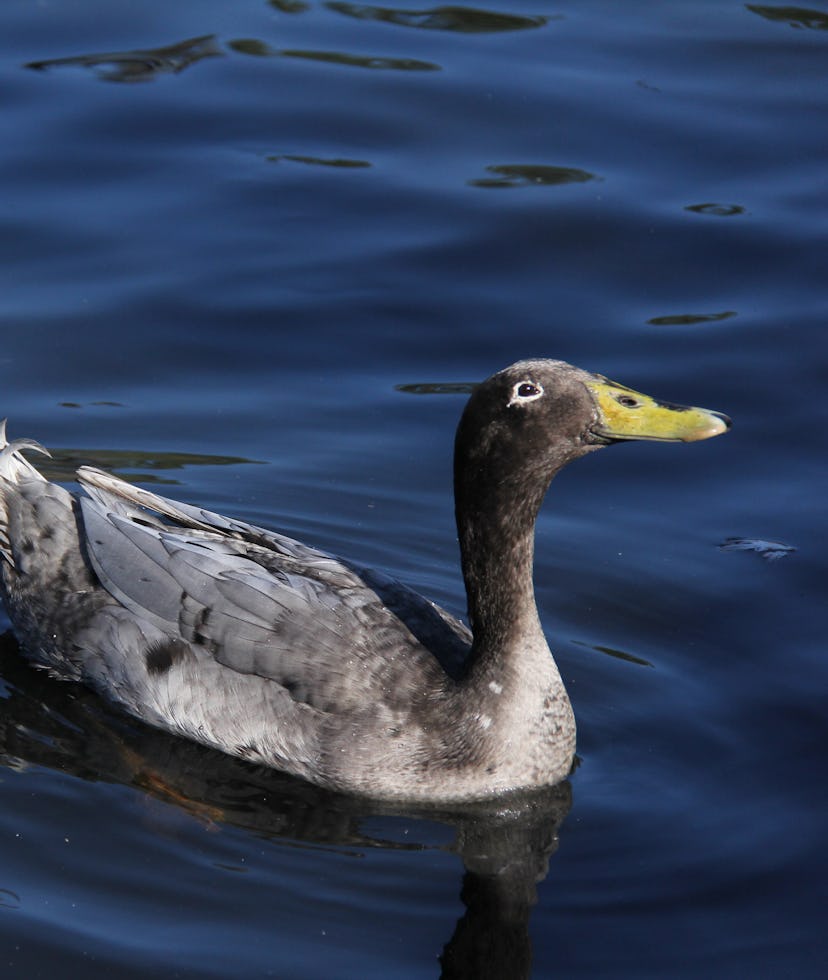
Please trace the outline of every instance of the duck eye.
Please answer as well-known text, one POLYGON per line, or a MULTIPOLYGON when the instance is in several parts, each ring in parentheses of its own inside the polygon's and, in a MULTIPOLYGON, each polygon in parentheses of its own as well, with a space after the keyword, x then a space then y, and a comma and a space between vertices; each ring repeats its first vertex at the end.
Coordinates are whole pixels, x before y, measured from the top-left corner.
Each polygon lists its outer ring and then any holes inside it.
POLYGON ((517 403, 537 400, 544 395, 544 390, 542 386, 530 381, 516 383, 512 391, 512 395, 508 403, 509 408, 517 403))
POLYGON ((515 397, 528 400, 535 399, 543 395, 543 388, 539 385, 532 382, 529 381, 520 383, 515 387, 514 392, 515 397))
POLYGON ((615 400, 624 407, 631 408, 635 408, 640 406, 641 402, 633 396, 624 394, 625 395, 615 395, 615 400))

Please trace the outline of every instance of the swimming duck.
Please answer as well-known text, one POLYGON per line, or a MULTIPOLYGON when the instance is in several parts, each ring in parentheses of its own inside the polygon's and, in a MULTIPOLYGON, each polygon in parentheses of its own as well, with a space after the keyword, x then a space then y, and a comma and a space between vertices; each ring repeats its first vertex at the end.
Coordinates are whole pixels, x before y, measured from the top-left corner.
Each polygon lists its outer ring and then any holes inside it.
POLYGON ((458 426, 454 461, 455 507, 470 626, 388 577, 273 532, 161 497, 91 467, 79 468, 80 495, 48 482, 22 454, 23 450, 47 451, 32 440, 0 441, 0 568, 5 606, 28 657, 61 678, 84 682, 145 722, 241 757, 298 775, 330 789, 385 799, 443 803, 479 799, 556 783, 570 774, 577 734, 571 705, 538 618, 532 576, 535 520, 551 479, 566 463, 619 440, 695 441, 723 433, 731 423, 718 413, 661 402, 561 361, 525 359, 495 374, 473 390, 458 426))

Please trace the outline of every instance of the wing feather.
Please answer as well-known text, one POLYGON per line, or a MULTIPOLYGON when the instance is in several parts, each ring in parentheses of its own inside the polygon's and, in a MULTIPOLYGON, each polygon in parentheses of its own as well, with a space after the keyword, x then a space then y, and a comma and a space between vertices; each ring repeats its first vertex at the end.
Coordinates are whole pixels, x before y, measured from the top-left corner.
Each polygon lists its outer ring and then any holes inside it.
POLYGON ((272 532, 162 498, 86 466, 79 472, 89 495, 81 503, 90 561, 105 589, 135 615, 145 618, 168 634, 204 648, 219 663, 242 674, 257 674, 286 687, 294 698, 324 709, 366 705, 381 693, 384 700, 410 697, 411 661, 417 661, 424 680, 435 671, 442 673, 436 657, 454 674, 469 647, 466 628, 411 590, 380 576, 362 573, 329 555, 272 532), (177 523, 169 525, 156 514, 177 523))

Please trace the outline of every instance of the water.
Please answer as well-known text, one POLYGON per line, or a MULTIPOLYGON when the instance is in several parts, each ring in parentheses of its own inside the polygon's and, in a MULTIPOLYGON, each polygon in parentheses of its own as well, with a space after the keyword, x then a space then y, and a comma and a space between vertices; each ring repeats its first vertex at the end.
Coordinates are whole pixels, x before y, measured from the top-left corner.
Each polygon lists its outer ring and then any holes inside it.
POLYGON ((825 412, 825 96, 828 10, 707 0, 669 3, 526 3, 483 8, 305 2, 6 2, 0 13, 2 411, 14 436, 32 435, 57 451, 56 475, 86 459, 165 485, 163 492, 291 533, 395 574, 460 613, 463 606, 452 524, 449 459, 460 396, 409 394, 399 386, 475 381, 523 355, 560 356, 659 396, 727 411, 736 422, 728 437, 692 446, 629 445, 590 457, 558 478, 539 523, 536 580, 542 616, 577 710, 581 764, 569 785, 526 812, 421 814, 375 809, 165 738, 114 715, 86 692, 36 676, 4 644, 0 725, 0 958, 5 976, 435 977, 494 975, 544 977, 822 976, 825 968, 825 412))

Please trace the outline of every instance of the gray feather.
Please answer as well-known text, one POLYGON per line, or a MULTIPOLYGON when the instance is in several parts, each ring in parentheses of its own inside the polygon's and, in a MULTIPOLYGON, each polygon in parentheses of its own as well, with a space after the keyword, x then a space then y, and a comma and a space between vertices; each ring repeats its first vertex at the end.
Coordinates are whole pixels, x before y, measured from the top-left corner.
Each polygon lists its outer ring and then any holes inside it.
POLYGON ((136 614, 148 616, 162 631, 177 621, 180 593, 175 580, 166 569, 166 552, 159 539, 158 532, 135 525, 117 515, 106 513, 95 500, 80 499, 86 535, 87 552, 93 567, 105 589, 136 614))
POLYGON ((534 520, 549 482, 561 466, 601 444, 585 438, 599 419, 595 376, 556 361, 526 361, 513 365, 474 389, 455 441, 456 510, 467 596, 476 619, 474 650, 468 629, 443 610, 398 583, 270 531, 155 495, 87 466, 77 474, 87 495, 77 498, 45 480, 21 453, 42 448, 28 439, 6 443, 4 426, 0 431, 0 585, 12 621, 30 657, 63 676, 86 681, 140 718, 237 755, 286 769, 334 789, 417 800, 466 800, 555 782, 568 774, 574 753, 575 726, 569 701, 539 623, 531 584, 534 520), (528 387, 534 393, 526 406, 515 407, 516 394, 528 387))
MULTIPOLYGON (((243 675, 254 674, 288 688, 297 700, 329 708, 334 702, 340 710, 360 706, 386 688, 389 660, 382 648, 391 632, 425 670, 439 670, 438 664, 366 581, 355 571, 327 555, 286 538, 194 508, 184 508, 106 476, 104 488, 97 473, 93 496, 81 502, 90 561, 106 590, 123 605, 169 635, 179 635, 212 655, 216 662, 243 675), (142 507, 135 507, 139 500, 174 518, 199 524, 197 529, 179 531, 157 523, 142 507), (350 671, 342 659, 364 661, 365 669, 350 671)), ((420 627, 427 621, 446 647, 467 650, 467 635, 434 614, 432 604, 406 589, 404 594, 420 627)), ((391 698, 408 696, 404 685, 391 698)))

